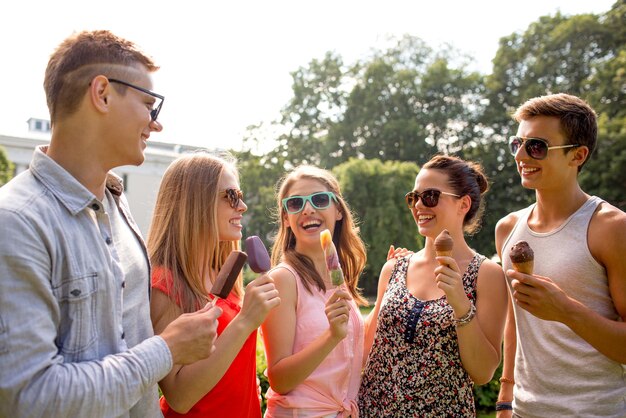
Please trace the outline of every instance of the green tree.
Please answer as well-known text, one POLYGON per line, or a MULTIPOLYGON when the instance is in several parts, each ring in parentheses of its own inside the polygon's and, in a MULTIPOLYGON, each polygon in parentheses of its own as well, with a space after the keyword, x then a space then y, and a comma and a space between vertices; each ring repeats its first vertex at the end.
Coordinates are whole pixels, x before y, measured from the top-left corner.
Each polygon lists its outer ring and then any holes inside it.
POLYGON ((376 295, 378 275, 386 259, 389 246, 404 247, 416 251, 423 248, 423 239, 418 235, 414 220, 404 201, 404 195, 413 188, 414 181, 419 169, 417 164, 409 162, 383 162, 379 160, 367 160, 354 158, 332 169, 342 188, 342 193, 358 221, 361 236, 366 245, 368 261, 365 272, 358 283, 366 295, 376 295))
POLYGON ((598 195, 619 208, 626 211, 626 180, 623 175, 626 171, 626 0, 620 0, 615 3, 610 11, 605 14, 601 20, 603 24, 611 35, 609 42, 612 53, 610 58, 597 64, 590 78, 591 91, 588 96, 590 102, 599 114, 599 133, 597 150, 583 169, 580 176, 581 183, 585 190, 598 195))
POLYGON ((506 126, 512 126, 508 116, 522 103, 527 99, 549 93, 566 92, 583 97, 590 91, 589 76, 592 72, 595 63, 606 58, 611 52, 608 47, 611 37, 607 27, 603 26, 598 16, 590 14, 567 16, 558 13, 554 16, 543 16, 523 33, 514 33, 501 39, 499 48, 493 61, 493 72, 486 80, 489 103, 487 114, 490 124, 495 124, 500 132, 507 131, 506 126))
POLYGON ((7 183, 12 177, 14 172, 14 167, 13 163, 9 160, 4 148, 0 146, 0 187, 7 183))
POLYGON ((346 109, 342 119, 331 126, 326 142, 324 157, 328 156, 327 165, 333 166, 353 157, 371 159, 424 162, 437 152, 459 149, 467 142, 473 139, 481 106, 482 76, 466 71, 467 60, 457 51, 451 48, 441 50, 436 53, 417 37, 405 36, 389 49, 374 52, 372 57, 357 63, 351 69, 354 85, 346 101, 346 109))
MULTIPOLYGON (((521 34, 516 33, 500 39, 500 47, 494 59, 493 73, 486 80, 488 104, 483 119, 483 124, 494 128, 494 136, 484 151, 485 156, 498 155, 499 142, 505 142, 507 137, 515 132, 516 125, 509 115, 527 99, 550 93, 565 92, 577 95, 587 100, 599 114, 599 127, 598 148, 581 173, 581 185, 590 193, 599 195, 623 209, 626 192, 626 187, 622 174, 626 169, 625 109, 626 105, 625 44, 626 5, 624 0, 618 0, 609 12, 601 16, 586 14, 567 17, 560 14, 542 17, 521 34)), ((512 163, 505 163, 496 177, 501 184, 518 184, 518 175, 512 163)), ((488 197, 489 202, 509 198, 495 189, 488 197)))
POLYGON ((264 156, 258 156, 249 150, 233 153, 237 156, 241 187, 244 192, 244 199, 248 208, 244 218, 244 236, 257 235, 263 240, 269 252, 276 229, 276 184, 284 172, 283 162, 264 156))
POLYGON ((281 127, 284 132, 275 139, 276 147, 269 153, 273 158, 287 161, 292 167, 304 163, 320 165, 323 148, 323 138, 344 111, 347 89, 344 85, 347 81, 347 74, 341 57, 332 53, 328 52, 322 60, 314 59, 305 67, 300 68, 291 74, 293 81, 292 85, 293 97, 281 112, 281 119, 274 124, 281 127))
POLYGON ((290 166, 307 163, 328 167, 333 167, 353 157, 375 159, 423 162, 438 151, 448 151, 459 149, 465 144, 472 141, 479 131, 478 120, 482 107, 482 76, 466 71, 469 60, 452 48, 443 48, 435 52, 418 38, 405 35, 387 50, 373 50, 370 56, 349 66, 344 65, 342 57, 328 52, 321 60, 316 59, 292 73, 293 97, 283 109, 281 119, 273 123, 282 133, 273 139, 277 145, 270 153, 273 158, 282 159, 290 166))

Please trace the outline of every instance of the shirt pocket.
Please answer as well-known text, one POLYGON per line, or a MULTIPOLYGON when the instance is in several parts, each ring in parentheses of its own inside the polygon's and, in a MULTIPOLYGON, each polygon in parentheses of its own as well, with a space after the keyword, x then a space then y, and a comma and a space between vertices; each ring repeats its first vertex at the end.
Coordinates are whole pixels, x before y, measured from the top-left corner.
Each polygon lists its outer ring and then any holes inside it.
POLYGON ((53 288, 53 293, 57 299, 60 312, 59 330, 56 342, 60 352, 67 361, 86 360, 85 354, 96 342, 96 308, 97 274, 96 272, 77 277, 64 279, 59 286, 53 288))

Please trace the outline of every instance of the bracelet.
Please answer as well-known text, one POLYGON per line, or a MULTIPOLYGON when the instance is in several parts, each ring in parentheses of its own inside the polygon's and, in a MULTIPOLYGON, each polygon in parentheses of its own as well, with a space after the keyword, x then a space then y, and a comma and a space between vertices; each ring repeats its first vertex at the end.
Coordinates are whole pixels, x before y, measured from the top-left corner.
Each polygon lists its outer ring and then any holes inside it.
POLYGON ((515 384, 515 381, 512 379, 504 377, 500 377, 499 382, 502 383, 506 383, 515 384))
POLYGON ((458 319, 454 318, 453 319, 453 323, 458 327, 463 326, 467 324, 472 321, 476 314, 476 308, 473 302, 470 301, 470 308, 468 312, 462 317, 458 319))
POLYGON ((502 411, 509 410, 513 410, 512 406, 512 402, 496 402, 496 411, 502 411))

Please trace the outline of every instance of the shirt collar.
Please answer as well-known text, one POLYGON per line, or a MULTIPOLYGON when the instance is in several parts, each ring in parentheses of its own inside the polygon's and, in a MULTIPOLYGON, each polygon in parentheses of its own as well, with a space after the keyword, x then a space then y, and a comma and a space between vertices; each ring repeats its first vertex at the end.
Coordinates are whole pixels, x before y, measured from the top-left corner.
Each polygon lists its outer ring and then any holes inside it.
MULTIPOLYGON (((95 195, 79 182, 79 181, 47 155, 48 145, 36 147, 31 163, 30 169, 36 178, 74 215, 85 209, 89 205, 99 202, 95 195)), ((113 174, 109 172, 106 183, 107 188, 117 197, 123 192, 123 187, 121 179, 113 174)))

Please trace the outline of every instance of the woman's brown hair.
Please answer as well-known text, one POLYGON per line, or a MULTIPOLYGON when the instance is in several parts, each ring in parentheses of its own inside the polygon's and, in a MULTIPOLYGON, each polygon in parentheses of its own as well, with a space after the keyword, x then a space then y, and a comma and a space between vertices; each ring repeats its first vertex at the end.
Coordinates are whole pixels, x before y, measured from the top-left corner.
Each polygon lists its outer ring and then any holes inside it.
MULTIPOLYGON (((184 312, 193 312, 206 304, 209 299, 205 283, 207 276, 212 283, 229 253, 239 248, 239 242, 220 242, 218 234, 217 205, 219 197, 218 187, 221 174, 228 169, 237 174, 233 158, 226 155, 222 158, 211 155, 205 151, 181 156, 169 166, 164 175, 160 187, 150 228, 147 245, 151 264, 165 275, 170 273, 173 280, 172 298, 177 301, 184 312)), ((241 274, 233 291, 240 297, 243 293, 243 284, 241 274)), ((166 280, 166 276, 159 279, 166 280)))

